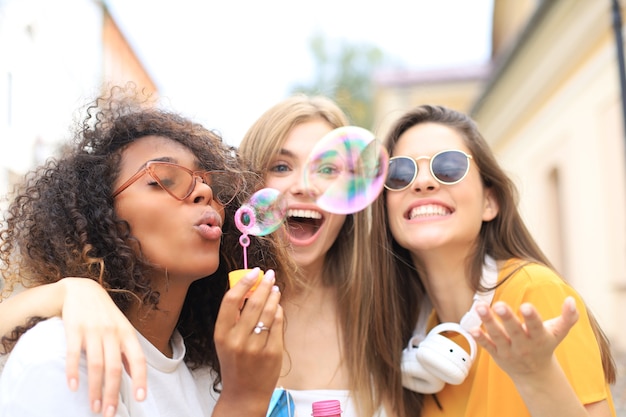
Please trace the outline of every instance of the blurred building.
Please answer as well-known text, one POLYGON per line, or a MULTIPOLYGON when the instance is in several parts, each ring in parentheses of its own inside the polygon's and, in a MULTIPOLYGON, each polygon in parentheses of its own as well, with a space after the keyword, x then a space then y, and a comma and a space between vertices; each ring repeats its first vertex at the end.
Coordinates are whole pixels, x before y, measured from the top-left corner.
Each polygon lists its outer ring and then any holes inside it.
MULTIPOLYGON (((522 215, 541 246, 567 280, 581 293, 609 336, 615 349, 626 351, 626 338, 622 321, 626 316, 626 149, 618 59, 611 0, 494 0, 492 60, 481 67, 410 73, 383 73, 376 78, 376 118, 381 138, 393 119, 409 108, 423 103, 441 104, 470 113, 493 148, 504 168, 511 174, 520 191, 522 215)), ((617 15, 624 19, 624 1, 617 15)))
POLYGON ((110 83, 121 84, 132 81, 152 92, 157 93, 157 87, 110 14, 105 0, 0 0, 0 96, 0 198, 4 201, 13 184, 21 179, 25 172, 34 165, 42 162, 57 151, 62 140, 66 139, 76 111, 97 95, 103 87, 110 83))

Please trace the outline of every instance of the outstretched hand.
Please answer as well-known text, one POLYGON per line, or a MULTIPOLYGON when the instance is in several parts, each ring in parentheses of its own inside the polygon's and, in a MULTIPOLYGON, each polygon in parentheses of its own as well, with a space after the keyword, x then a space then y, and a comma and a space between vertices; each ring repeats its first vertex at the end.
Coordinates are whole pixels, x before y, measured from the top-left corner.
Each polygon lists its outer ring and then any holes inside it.
POLYGON ((117 408, 123 367, 131 377, 136 400, 141 401, 146 397, 146 377, 147 369, 145 356, 138 340, 135 329, 125 316, 117 307, 106 291, 94 280, 82 278, 63 278, 65 296, 64 296, 62 314, 67 336, 67 364, 66 369, 68 384, 72 390, 77 390, 79 382, 79 364, 82 351, 86 351, 88 375, 89 397, 92 410, 97 413, 101 412, 106 415, 113 415, 117 408))
POLYGON ((470 331, 476 342, 488 352, 496 362, 514 381, 518 378, 529 378, 550 366, 553 357, 554 351, 578 319, 579 315, 573 297, 567 297, 563 303, 561 315, 544 322, 533 306, 527 302, 519 307, 524 321, 522 323, 505 302, 496 302, 491 309, 487 304, 478 305, 476 310, 482 320, 484 328, 477 328, 470 331))

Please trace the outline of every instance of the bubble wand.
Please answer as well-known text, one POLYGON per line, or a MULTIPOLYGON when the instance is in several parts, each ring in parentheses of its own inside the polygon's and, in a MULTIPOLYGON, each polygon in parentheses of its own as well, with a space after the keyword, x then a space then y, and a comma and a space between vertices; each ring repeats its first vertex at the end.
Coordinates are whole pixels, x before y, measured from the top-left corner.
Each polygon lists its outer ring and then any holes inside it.
MULTIPOLYGON (((243 252, 243 259, 244 269, 233 270, 229 272, 229 280, 231 288, 251 270, 248 266, 247 250, 251 241, 249 235, 260 236, 265 236, 277 230, 283 222, 287 213, 286 201, 278 190, 270 188, 264 188, 253 194, 248 202, 244 204, 236 211, 234 220, 237 228, 242 234, 239 239, 243 252)), ((255 290, 263 276, 263 271, 260 271, 258 279, 250 291, 255 290)))
POLYGON ((250 239, 248 235, 248 231, 254 227, 256 223, 256 217, 251 207, 247 205, 244 205, 238 209, 235 215, 235 222, 236 226, 242 233, 239 239, 239 242, 243 249, 243 255, 244 269, 248 270, 247 261, 247 248, 250 243, 250 239))

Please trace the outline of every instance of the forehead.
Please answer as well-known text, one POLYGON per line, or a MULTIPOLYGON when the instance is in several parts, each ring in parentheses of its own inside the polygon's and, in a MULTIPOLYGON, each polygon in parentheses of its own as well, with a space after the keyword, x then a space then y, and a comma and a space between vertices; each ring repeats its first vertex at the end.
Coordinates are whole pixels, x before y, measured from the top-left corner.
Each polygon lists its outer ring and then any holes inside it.
POLYGON ((287 150, 294 155, 307 157, 315 145, 328 133, 333 129, 329 123, 322 119, 315 119, 303 122, 296 125, 290 129, 285 138, 282 149, 287 150))
POLYGON ((469 150, 462 135, 457 130, 442 124, 428 122, 413 126, 405 131, 399 138, 392 151, 392 155, 428 156, 430 156, 440 151, 450 149, 456 149, 468 152, 469 150))
POLYGON ((191 169, 197 168, 197 159, 189 148, 171 139, 160 136, 147 136, 136 140, 125 148, 122 153, 120 169, 122 178, 125 174, 135 172, 148 162, 152 160, 162 160, 179 164, 191 169))

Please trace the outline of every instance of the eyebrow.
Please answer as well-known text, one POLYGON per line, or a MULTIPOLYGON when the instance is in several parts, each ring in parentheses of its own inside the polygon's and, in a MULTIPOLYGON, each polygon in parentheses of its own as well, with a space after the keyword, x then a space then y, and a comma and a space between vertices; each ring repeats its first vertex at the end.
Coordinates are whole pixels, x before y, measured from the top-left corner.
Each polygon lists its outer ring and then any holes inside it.
POLYGON ((163 162, 174 163, 178 164, 178 161, 174 158, 166 156, 163 157, 155 158, 148 161, 146 162, 153 162, 151 161, 159 162, 163 162))
POLYGON ((290 157, 295 158, 296 156, 293 152, 287 149, 283 148, 281 148, 278 153, 278 154, 282 156, 286 156, 290 157))

